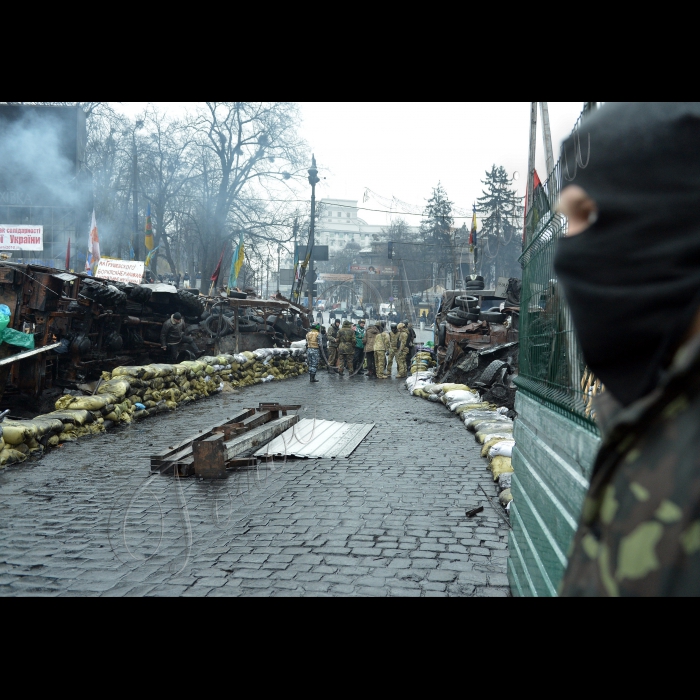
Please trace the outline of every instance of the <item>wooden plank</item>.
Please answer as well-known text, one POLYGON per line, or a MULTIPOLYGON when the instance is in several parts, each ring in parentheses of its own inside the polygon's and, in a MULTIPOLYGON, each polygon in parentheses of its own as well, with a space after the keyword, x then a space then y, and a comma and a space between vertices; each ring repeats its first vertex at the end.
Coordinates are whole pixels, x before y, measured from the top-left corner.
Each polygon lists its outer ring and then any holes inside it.
POLYGON ((187 439, 169 448, 165 451, 151 456, 151 472, 155 473, 168 474, 172 472, 174 463, 187 464, 192 464, 192 445, 195 440, 202 439, 214 434, 229 425, 235 425, 240 421, 245 420, 255 414, 255 409, 243 409, 238 412, 221 423, 214 426, 210 429, 187 439))
POLYGON ((300 420, 297 414, 279 418, 254 429, 225 443, 227 461, 249 450, 264 444, 294 425, 300 420))
POLYGON ((224 434, 218 433, 200 440, 196 440, 192 446, 194 465, 194 472, 196 476, 209 479, 218 479, 226 477, 226 470, 224 456, 224 434))

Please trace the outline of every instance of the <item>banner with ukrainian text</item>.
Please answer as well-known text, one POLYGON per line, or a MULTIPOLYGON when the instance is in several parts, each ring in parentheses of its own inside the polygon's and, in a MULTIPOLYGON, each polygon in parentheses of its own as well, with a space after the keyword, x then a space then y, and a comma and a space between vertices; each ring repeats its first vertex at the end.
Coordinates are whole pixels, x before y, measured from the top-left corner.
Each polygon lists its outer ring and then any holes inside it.
POLYGON ((36 225, 0 224, 0 250, 5 251, 36 250, 43 250, 43 225, 36 225))

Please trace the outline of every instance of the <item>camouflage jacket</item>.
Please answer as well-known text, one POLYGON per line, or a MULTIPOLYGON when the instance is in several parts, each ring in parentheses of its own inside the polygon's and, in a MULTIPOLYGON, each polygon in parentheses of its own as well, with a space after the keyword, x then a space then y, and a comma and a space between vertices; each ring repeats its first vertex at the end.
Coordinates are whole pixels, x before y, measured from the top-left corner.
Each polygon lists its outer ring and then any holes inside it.
POLYGON ((338 335, 341 327, 336 328, 335 324, 331 324, 331 325, 327 333, 328 337, 328 345, 331 347, 338 347, 338 335))
POLYGON ((355 333, 351 327, 343 327, 338 334, 338 352, 341 354, 353 354, 355 346, 355 333))
POLYGON ((560 587, 560 596, 695 596, 700 595, 700 336, 695 336, 678 351, 662 384, 650 394, 611 416, 609 425, 603 427, 603 441, 594 465, 590 487, 571 548, 568 566, 560 587))
POLYGON ((388 349, 395 351, 397 350, 397 346, 399 342, 400 335, 398 331, 393 333, 393 331, 389 333, 389 338, 390 340, 388 349))

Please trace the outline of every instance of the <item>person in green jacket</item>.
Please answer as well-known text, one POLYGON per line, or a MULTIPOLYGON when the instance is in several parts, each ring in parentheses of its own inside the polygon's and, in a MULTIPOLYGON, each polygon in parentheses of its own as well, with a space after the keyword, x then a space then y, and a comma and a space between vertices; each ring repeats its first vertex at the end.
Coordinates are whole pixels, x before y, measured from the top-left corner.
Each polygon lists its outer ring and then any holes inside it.
POLYGON ((364 347, 365 325, 365 320, 361 318, 355 329, 355 348, 353 361, 354 371, 359 374, 364 374, 363 364, 364 362, 364 347))

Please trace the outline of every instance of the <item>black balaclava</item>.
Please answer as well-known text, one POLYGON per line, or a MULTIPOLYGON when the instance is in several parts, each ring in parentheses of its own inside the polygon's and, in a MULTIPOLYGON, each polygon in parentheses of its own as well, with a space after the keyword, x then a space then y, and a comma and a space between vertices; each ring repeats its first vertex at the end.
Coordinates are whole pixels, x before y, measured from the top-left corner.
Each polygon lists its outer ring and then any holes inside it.
POLYGON ((579 184, 598 205, 597 220, 581 234, 559 240, 553 266, 566 296, 586 363, 616 399, 626 406, 655 388, 700 305, 700 103, 608 103, 584 119, 576 137, 571 136, 562 144, 562 185, 579 184))

